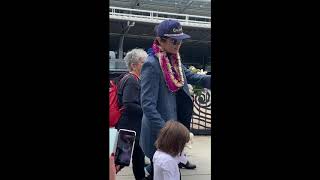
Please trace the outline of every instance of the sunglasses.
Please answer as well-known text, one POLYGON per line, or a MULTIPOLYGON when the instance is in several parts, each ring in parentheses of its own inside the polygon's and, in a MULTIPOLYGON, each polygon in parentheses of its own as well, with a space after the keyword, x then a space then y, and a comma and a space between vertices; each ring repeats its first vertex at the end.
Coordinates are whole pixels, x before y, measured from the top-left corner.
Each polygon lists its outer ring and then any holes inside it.
POLYGON ((162 39, 169 40, 173 45, 182 44, 183 40, 179 40, 171 38, 164 38, 162 39))

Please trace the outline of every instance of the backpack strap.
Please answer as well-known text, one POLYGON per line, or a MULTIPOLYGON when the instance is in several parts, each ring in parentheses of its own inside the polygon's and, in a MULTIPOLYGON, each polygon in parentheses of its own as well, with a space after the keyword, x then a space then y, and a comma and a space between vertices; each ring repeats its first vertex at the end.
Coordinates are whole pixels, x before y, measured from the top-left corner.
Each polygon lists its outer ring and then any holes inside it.
POLYGON ((124 75, 120 80, 118 84, 118 89, 121 85, 123 87, 127 81, 131 74, 132 76, 133 74, 133 78, 134 76, 137 81, 139 80, 138 76, 134 75, 136 74, 130 73, 128 73, 124 75))
POLYGON ((137 81, 141 79, 136 75, 132 73, 128 73, 134 76, 137 81))

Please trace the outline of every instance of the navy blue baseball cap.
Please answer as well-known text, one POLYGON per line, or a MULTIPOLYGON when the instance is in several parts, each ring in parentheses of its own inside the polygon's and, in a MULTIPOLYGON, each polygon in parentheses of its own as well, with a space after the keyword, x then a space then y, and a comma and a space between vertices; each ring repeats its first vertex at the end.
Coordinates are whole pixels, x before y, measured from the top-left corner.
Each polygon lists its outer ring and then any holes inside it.
POLYGON ((178 21, 169 19, 170 20, 165 20, 160 23, 160 24, 156 26, 155 30, 156 32, 156 36, 161 37, 169 37, 177 40, 181 40, 185 39, 190 38, 190 36, 186 34, 183 33, 181 24, 178 21))

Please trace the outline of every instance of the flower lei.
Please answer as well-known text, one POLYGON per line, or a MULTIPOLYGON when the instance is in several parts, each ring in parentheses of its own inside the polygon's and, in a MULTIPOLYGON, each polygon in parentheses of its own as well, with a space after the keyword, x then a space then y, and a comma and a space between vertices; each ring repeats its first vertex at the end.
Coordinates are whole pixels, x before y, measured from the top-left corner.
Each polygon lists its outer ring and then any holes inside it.
POLYGON ((165 80, 166 84, 168 88, 171 92, 175 92, 179 90, 184 84, 184 78, 182 72, 181 61, 179 53, 171 55, 172 62, 173 66, 172 67, 167 56, 167 53, 163 51, 161 47, 159 46, 154 42, 152 46, 153 53, 159 60, 160 66, 162 70, 165 80))

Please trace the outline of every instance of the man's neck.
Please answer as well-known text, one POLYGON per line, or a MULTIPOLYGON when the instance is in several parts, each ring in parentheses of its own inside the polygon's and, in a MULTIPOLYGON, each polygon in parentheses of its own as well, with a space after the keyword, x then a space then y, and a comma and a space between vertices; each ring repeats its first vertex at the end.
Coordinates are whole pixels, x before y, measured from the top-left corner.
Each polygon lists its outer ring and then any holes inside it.
POLYGON ((173 62, 172 57, 171 55, 173 54, 167 53, 167 56, 171 65, 172 65, 172 60, 173 62))

